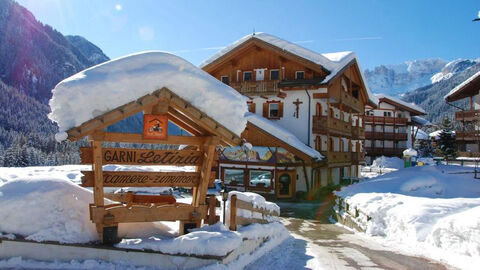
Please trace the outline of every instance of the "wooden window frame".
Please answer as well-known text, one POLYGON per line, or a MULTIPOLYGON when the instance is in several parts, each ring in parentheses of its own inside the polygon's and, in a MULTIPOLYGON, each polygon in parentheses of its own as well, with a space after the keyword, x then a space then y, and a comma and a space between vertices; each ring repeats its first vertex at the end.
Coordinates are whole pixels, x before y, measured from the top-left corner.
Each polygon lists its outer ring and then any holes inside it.
POLYGON ((246 169, 244 168, 226 167, 222 167, 222 177, 221 179, 224 184, 228 186, 236 187, 240 187, 244 188, 246 187, 245 183, 246 175, 246 169), (240 185, 233 185, 225 183, 225 171, 227 170, 242 170, 243 172, 243 183, 240 185))
POLYGON ((230 80, 228 75, 223 75, 220 77, 220 81, 225 84, 228 85, 230 85, 230 80), (227 83, 226 83, 222 80, 225 78, 227 78, 227 83))
POLYGON ((248 82, 253 81, 253 72, 251 71, 244 71, 243 74, 243 80, 244 82, 248 82), (248 73, 250 73, 250 79, 248 80, 245 79, 245 75, 248 73))
POLYGON ((268 101, 263 104, 263 115, 265 118, 272 119, 281 119, 283 116, 284 107, 283 102, 282 102, 278 100, 271 100, 273 101, 268 101), (270 116, 270 104, 278 104, 278 116, 273 116, 275 117, 270 116))
POLYGON ((269 72, 269 79, 272 80, 280 80, 280 69, 271 69, 269 72), (272 73, 273 71, 277 71, 278 73, 278 77, 275 79, 272 78, 272 73))
POLYGON ((295 80, 299 80, 298 77, 298 73, 303 73, 303 77, 302 80, 305 79, 305 71, 299 70, 300 71, 295 71, 295 80))

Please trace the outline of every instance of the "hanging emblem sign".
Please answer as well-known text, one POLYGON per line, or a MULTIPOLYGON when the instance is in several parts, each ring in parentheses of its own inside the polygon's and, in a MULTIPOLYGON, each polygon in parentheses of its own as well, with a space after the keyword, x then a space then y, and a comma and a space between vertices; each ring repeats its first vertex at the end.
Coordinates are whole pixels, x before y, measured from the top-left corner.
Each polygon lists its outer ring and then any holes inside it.
POLYGON ((146 139, 151 139, 166 140, 168 137, 168 117, 165 115, 158 115, 146 114, 144 115, 143 124, 143 138, 146 139))

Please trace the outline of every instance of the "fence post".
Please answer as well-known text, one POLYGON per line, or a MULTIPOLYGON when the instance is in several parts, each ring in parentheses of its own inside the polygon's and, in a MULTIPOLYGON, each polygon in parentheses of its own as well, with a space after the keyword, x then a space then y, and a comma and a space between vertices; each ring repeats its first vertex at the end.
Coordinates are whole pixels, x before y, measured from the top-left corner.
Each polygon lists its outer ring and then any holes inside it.
POLYGON ((209 225, 213 225, 215 223, 216 211, 216 197, 214 196, 209 196, 208 199, 208 209, 209 207, 208 214, 209 212, 208 219, 208 223, 209 225))
POLYGON ((230 222, 229 229, 232 231, 236 231, 236 215, 237 209, 236 205, 237 197, 236 195, 232 195, 231 197, 230 206, 230 222))

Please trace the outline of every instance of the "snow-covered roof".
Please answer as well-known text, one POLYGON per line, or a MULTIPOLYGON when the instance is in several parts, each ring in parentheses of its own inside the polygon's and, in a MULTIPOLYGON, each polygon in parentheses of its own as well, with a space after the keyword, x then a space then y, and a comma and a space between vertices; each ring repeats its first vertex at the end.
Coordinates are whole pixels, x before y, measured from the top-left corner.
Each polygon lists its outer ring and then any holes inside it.
POLYGON ((312 148, 308 146, 298 139, 294 134, 275 123, 274 122, 254 113, 247 113, 245 116, 248 122, 254 125, 270 134, 275 137, 298 150, 313 158, 322 159, 324 158, 319 152, 312 148))
POLYGON ((457 94, 462 91, 462 89, 472 82, 474 80, 478 78, 480 78, 480 71, 479 71, 460 84, 454 88, 447 94, 444 97, 446 100, 450 98, 454 95, 457 94))
MULTIPOLYGON (((429 133, 429 135, 430 137, 435 139, 439 139, 441 137, 439 137, 441 132, 443 131, 441 130, 436 130, 436 131, 429 133)), ((455 134, 455 132, 453 129, 452 134, 455 134)))
POLYGON ((364 76, 357 57, 355 53, 350 51, 330 53, 320 54, 303 47, 299 45, 285 40, 269 34, 260 32, 261 33, 250 34, 243 37, 224 48, 200 64, 200 68, 207 66, 239 46, 251 39, 258 39, 297 56, 310 61, 326 69, 331 72, 321 83, 327 83, 333 78, 344 68, 354 60, 356 61, 359 68, 359 72, 364 83, 370 102, 378 105, 378 101, 367 86, 367 82, 364 76))
POLYGON ((182 98, 238 136, 244 131, 247 122, 243 115, 248 111, 246 98, 235 90, 224 84, 196 66, 181 58, 172 54, 156 51, 149 51, 129 55, 100 64, 80 72, 60 82, 53 90, 53 95, 49 103, 52 112, 49 114, 49 118, 57 123, 61 132, 66 131, 114 109, 165 87, 182 98))
POLYGON ((431 122, 424 118, 419 116, 412 116, 411 118, 412 122, 414 122, 419 125, 424 126, 429 126, 434 125, 431 122))
POLYGON ((402 100, 398 98, 394 97, 381 93, 379 94, 375 94, 375 96, 379 99, 384 99, 394 101, 392 102, 397 103, 407 108, 409 108, 418 112, 422 114, 426 114, 426 112, 422 108, 417 105, 413 103, 409 103, 402 100))
POLYGON ((427 140, 429 139, 429 135, 424 131, 420 129, 417 128, 419 127, 414 127, 414 132, 416 141, 417 140, 427 140))

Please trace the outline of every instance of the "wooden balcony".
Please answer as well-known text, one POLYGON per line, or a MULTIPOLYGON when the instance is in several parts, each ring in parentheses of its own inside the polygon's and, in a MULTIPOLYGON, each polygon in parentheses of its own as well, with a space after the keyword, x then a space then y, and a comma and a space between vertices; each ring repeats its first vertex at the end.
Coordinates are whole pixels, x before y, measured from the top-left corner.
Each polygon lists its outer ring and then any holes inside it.
POLYGON ((361 152, 351 152, 351 157, 352 155, 351 161, 352 159, 352 164, 357 165, 361 164, 365 164, 365 153, 361 152))
POLYGON ((385 117, 382 116, 365 116, 364 119, 365 123, 369 124, 373 124, 392 125, 407 125, 408 123, 408 118, 385 117))
POLYGON ((256 81, 236 82, 232 82, 229 84, 230 86, 238 91, 243 94, 250 95, 267 95, 278 94, 279 92, 279 88, 278 86, 279 80, 268 80, 266 81, 256 81))
POLYGON ((329 98, 330 98, 336 101, 337 102, 331 102, 331 104, 342 104, 344 109, 345 107, 350 108, 350 112, 363 113, 363 107, 361 102, 350 94, 344 91, 337 91, 333 90, 328 92, 329 98))
POLYGON ((404 133, 384 132, 375 132, 367 131, 369 132, 365 132, 365 138, 369 140, 385 140, 400 141, 404 141, 408 140, 408 133, 404 133))
POLYGON ((403 155, 403 151, 406 149, 404 148, 386 148, 378 147, 372 148, 374 147, 366 147, 365 149, 368 156, 393 156, 402 157, 403 155))
POLYGON ((329 151, 327 152, 322 152, 320 153, 326 157, 327 157, 327 162, 329 165, 329 166, 334 164, 334 165, 338 166, 342 164, 344 165, 348 165, 351 164, 352 160, 352 157, 351 152, 337 152, 329 151))
POLYGON ((480 141, 480 130, 467 131, 463 130, 457 130, 455 134, 456 140, 459 141, 480 141))
POLYGON ((346 122, 342 120, 333 117, 323 116, 313 116, 312 132, 318 134, 324 134, 328 133, 335 134, 342 136, 351 136, 352 132, 352 127, 350 122, 346 122))
POLYGON ((353 126, 351 127, 352 133, 352 139, 361 139, 361 140, 365 139, 365 129, 366 128, 357 126, 353 126))
POLYGON ((455 112, 455 117, 457 121, 466 121, 470 122, 471 121, 475 121, 480 120, 480 110, 470 110, 468 111, 461 111, 455 112))

